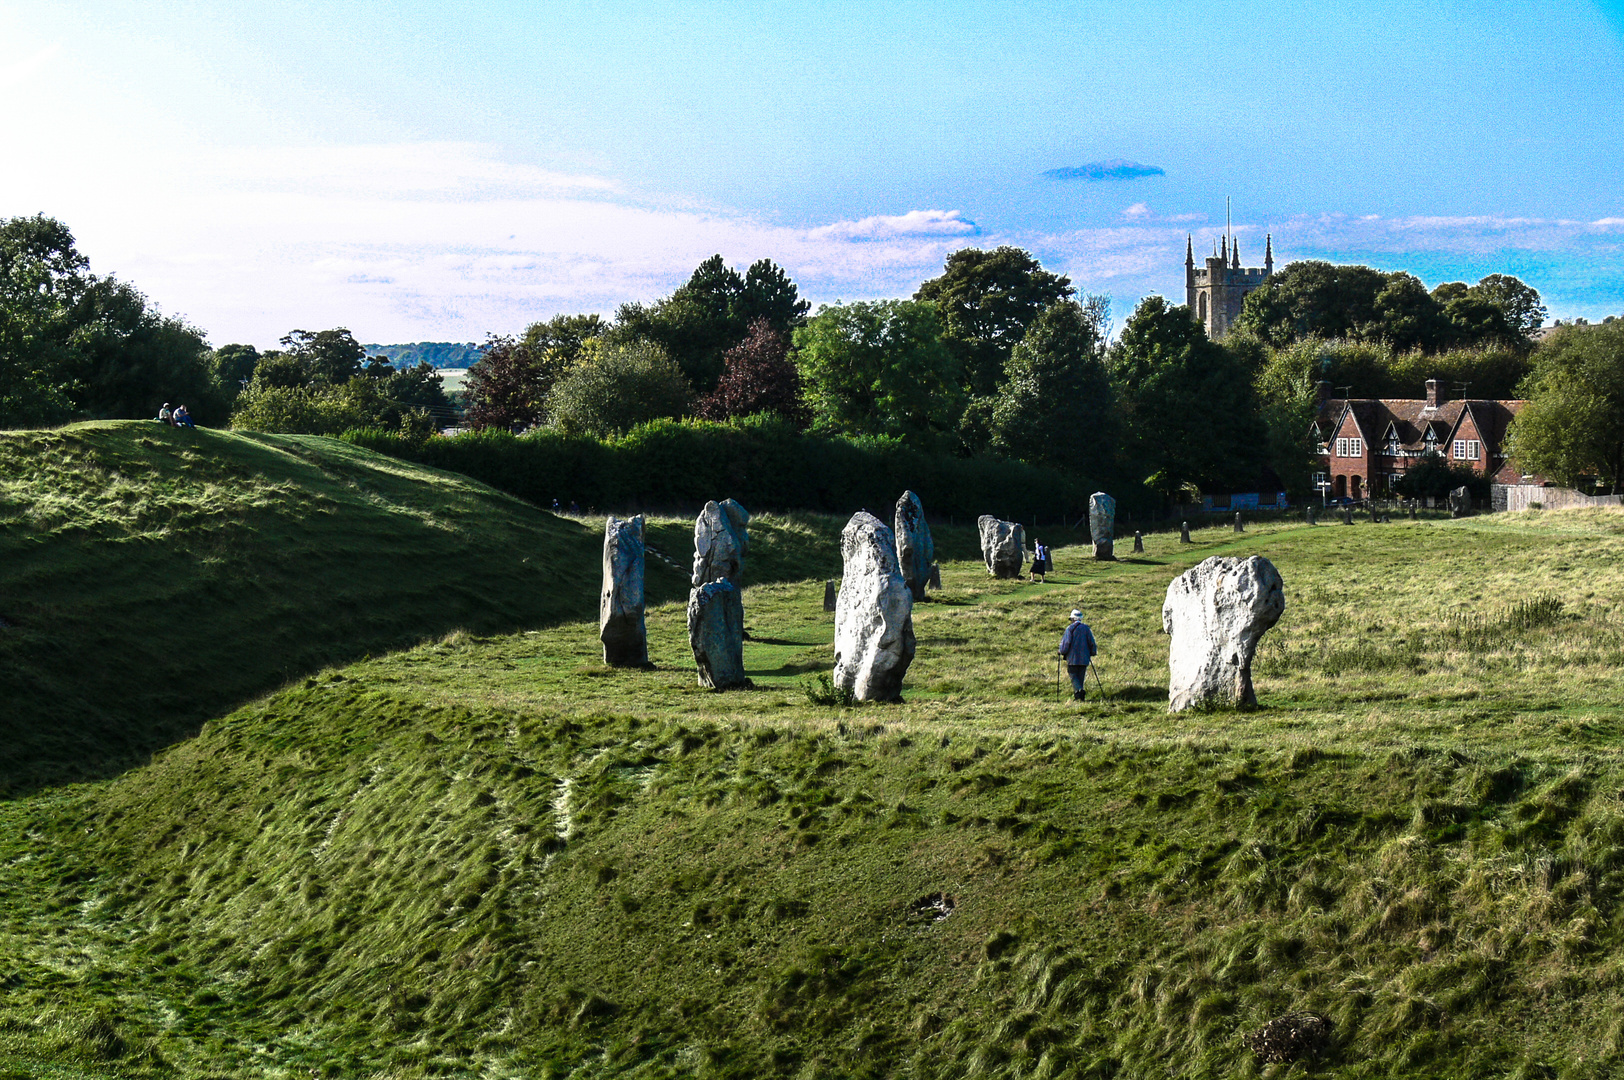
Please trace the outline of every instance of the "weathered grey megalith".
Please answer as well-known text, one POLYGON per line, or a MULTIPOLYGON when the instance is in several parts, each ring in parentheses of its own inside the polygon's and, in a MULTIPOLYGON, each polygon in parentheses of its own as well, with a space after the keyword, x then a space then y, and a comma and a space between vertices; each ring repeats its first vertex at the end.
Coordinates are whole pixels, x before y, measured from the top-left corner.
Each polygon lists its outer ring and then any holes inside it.
POLYGON ((903 678, 915 654, 916 642, 911 620, 912 594, 898 567, 892 531, 873 515, 861 511, 852 517, 842 534, 843 575, 835 617, 835 663, 832 682, 864 701, 890 701, 900 699, 903 678))
POLYGON ((1450 491, 1448 497, 1449 506, 1452 518, 1458 518, 1467 515, 1471 508, 1471 501, 1469 492, 1466 486, 1462 485, 1450 491))
POLYGON ((1141 531, 1136 530, 1134 536, 1134 542, 1133 553, 1144 553, 1143 535, 1141 531))
POLYGON ((1114 498, 1103 492, 1095 492, 1090 496, 1089 507, 1089 520, 1095 560, 1114 560, 1114 526, 1116 505, 1114 498))
POLYGON ((694 533, 695 551, 690 584, 696 589, 719 579, 727 580, 742 589, 743 560, 748 550, 748 512, 732 498, 720 502, 708 501, 696 520, 694 533))
POLYGON ((1000 578, 1019 578, 1025 555, 1023 527, 1018 523, 1007 522, 988 515, 977 518, 981 549, 985 565, 992 576, 1000 578))
POLYGON ((915 602, 924 599, 934 557, 934 548, 931 533, 925 518, 921 500, 909 489, 896 502, 894 517, 894 535, 899 568, 915 602))
POLYGON ((1170 712, 1205 703, 1257 705, 1251 677, 1251 664, 1260 636, 1277 622, 1285 608, 1282 580, 1272 563, 1258 555, 1245 558, 1213 556, 1173 580, 1168 588, 1162 614, 1164 632, 1170 635, 1170 712))
POLYGON ((627 521, 611 516, 606 519, 602 566, 602 590, 600 598, 600 636, 605 664, 617 667, 639 667, 648 665, 644 586, 646 561, 643 517, 638 515, 627 521))
POLYGON ((722 690, 751 684, 744 674, 742 654, 743 636, 743 613, 739 590, 729 581, 717 580, 691 590, 687 610, 687 626, 701 686, 722 690))
POLYGON ((836 610, 837 598, 836 582, 832 579, 825 581, 825 587, 823 603, 823 610, 826 612, 833 612, 836 610))

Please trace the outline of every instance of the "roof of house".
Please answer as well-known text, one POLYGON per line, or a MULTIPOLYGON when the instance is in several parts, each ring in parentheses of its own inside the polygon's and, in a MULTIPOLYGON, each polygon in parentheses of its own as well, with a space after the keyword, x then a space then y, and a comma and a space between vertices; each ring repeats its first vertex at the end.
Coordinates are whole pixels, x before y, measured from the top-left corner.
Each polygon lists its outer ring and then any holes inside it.
POLYGON ((1429 410, 1425 399, 1355 399, 1329 398, 1322 400, 1317 420, 1324 435, 1328 436, 1341 427, 1344 416, 1350 412, 1363 438, 1374 447, 1387 445, 1389 430, 1395 432, 1402 450, 1413 453, 1424 452, 1427 447, 1427 434, 1430 430, 1439 444, 1452 439, 1464 420, 1470 417, 1483 442, 1497 452, 1510 422, 1525 404, 1522 400, 1465 399, 1444 402, 1429 410))

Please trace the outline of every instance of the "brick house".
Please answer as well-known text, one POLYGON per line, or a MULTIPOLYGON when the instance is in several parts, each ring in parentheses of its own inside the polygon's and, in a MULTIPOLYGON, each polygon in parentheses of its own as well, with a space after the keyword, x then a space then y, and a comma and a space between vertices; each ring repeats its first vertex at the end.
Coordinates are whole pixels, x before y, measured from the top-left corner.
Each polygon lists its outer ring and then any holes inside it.
POLYGON ((1525 403, 1520 400, 1444 399, 1436 379, 1428 379, 1425 399, 1352 399, 1322 397, 1316 422, 1322 467, 1315 481, 1330 499, 1383 497, 1411 464, 1430 453, 1441 455, 1451 466, 1467 465, 1497 484, 1516 484, 1529 481, 1503 452, 1506 429, 1525 403))

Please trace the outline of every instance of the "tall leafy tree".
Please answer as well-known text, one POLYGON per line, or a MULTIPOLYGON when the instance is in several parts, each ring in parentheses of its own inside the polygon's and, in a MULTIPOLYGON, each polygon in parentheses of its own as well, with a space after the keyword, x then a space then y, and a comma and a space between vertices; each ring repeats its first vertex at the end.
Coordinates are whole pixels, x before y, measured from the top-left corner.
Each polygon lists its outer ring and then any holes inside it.
POLYGON ((799 297, 794 283, 771 260, 759 260, 743 275, 727 266, 719 253, 703 261, 685 284, 667 298, 652 305, 626 304, 619 309, 613 336, 619 340, 647 340, 660 346, 679 366, 698 394, 709 393, 721 376, 724 352, 743 340, 752 322, 761 317, 780 333, 789 334, 804 321, 809 305, 799 297))
POLYGON ((944 340, 959 362, 964 389, 974 397, 993 398, 1013 349, 1045 310, 1055 303, 1072 297, 1075 291, 1067 277, 1046 271, 1030 253, 1012 246, 1002 246, 992 251, 965 248, 948 255, 942 275, 923 282, 913 298, 936 305, 944 340))
POLYGON ((1508 437, 1509 454, 1525 472, 1537 473, 1570 485, 1592 476, 1616 491, 1624 481, 1624 322, 1617 321, 1599 326, 1565 328, 1546 340, 1534 354, 1534 368, 1521 388, 1527 402, 1511 426, 1508 437))
POLYGON ((1143 476, 1148 486, 1172 499, 1189 485, 1205 489, 1254 490, 1265 462, 1267 439, 1245 369, 1225 350, 1208 339, 1200 322, 1184 306, 1172 307, 1162 297, 1150 296, 1141 302, 1107 357, 1122 419, 1125 464, 1143 476))
POLYGON ((306 369, 312 381, 335 385, 345 382, 362 372, 366 356, 365 349, 345 327, 319 331, 294 330, 280 340, 286 355, 294 359, 306 369))
POLYGON ((1102 478, 1110 469, 1116 453, 1118 436, 1113 393, 1105 360, 1108 307, 1104 298, 1091 297, 1085 305, 1072 300, 1059 300, 1043 312, 1012 351, 990 420, 993 449, 1026 461, 1102 478))
POLYGON ((519 340, 536 358, 537 362, 556 373, 574 362, 586 342, 603 336, 611 329, 598 314, 560 314, 547 321, 539 321, 530 325, 519 340))
POLYGON ((766 412, 776 413, 803 426, 809 419, 802 397, 802 382, 799 370, 789 359, 789 341, 764 318, 758 318, 743 341, 724 354, 725 368, 716 388, 697 403, 696 413, 704 419, 723 420, 766 412))
POLYGON ((480 359, 469 368, 464 386, 465 422, 476 430, 491 428, 516 431, 541 423, 545 417, 545 397, 551 383, 543 379, 538 361, 542 354, 510 336, 491 335, 485 344, 480 359))
POLYGON ((1547 314, 1538 291, 1510 275, 1491 274, 1484 277, 1469 290, 1470 294, 1497 307, 1514 330, 1525 336, 1540 328, 1547 314))
POLYGON ((918 446, 932 448, 950 445, 962 406, 961 374, 957 357, 942 341, 936 305, 927 302, 877 301, 825 306, 794 334, 795 360, 805 384, 805 394, 818 428, 847 434, 892 436, 918 446))
POLYGON ((1387 274, 1364 266, 1343 266, 1315 260, 1295 262, 1269 276, 1261 287, 1248 295, 1234 326, 1235 331, 1252 334, 1270 345, 1282 346, 1303 338, 1363 338, 1366 329, 1382 325, 1376 307, 1377 296, 1388 284, 1387 274))
POLYGON ((0 423, 19 425, 55 422, 75 416, 114 417, 152 416, 164 400, 183 401, 202 423, 217 423, 224 419, 224 403, 208 360, 204 336, 182 320, 161 315, 136 288, 110 277, 92 275, 67 226, 49 217, 37 217, 0 220, 0 423))

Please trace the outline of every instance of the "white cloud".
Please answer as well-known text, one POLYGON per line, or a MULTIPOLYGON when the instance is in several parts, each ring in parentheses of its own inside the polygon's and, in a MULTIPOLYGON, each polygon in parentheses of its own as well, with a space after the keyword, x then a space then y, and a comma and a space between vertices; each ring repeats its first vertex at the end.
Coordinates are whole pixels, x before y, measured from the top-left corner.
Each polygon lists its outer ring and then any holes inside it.
POLYGON ((1128 207, 1122 212, 1124 217, 1131 219, 1143 219, 1151 216, 1151 212, 1146 203, 1142 202, 1138 202, 1128 207))
POLYGON ((810 230, 808 235, 817 239, 848 240, 884 240, 908 237, 954 237, 975 235, 980 231, 976 223, 963 217, 960 211, 914 210, 899 216, 873 216, 854 221, 837 222, 810 230))

